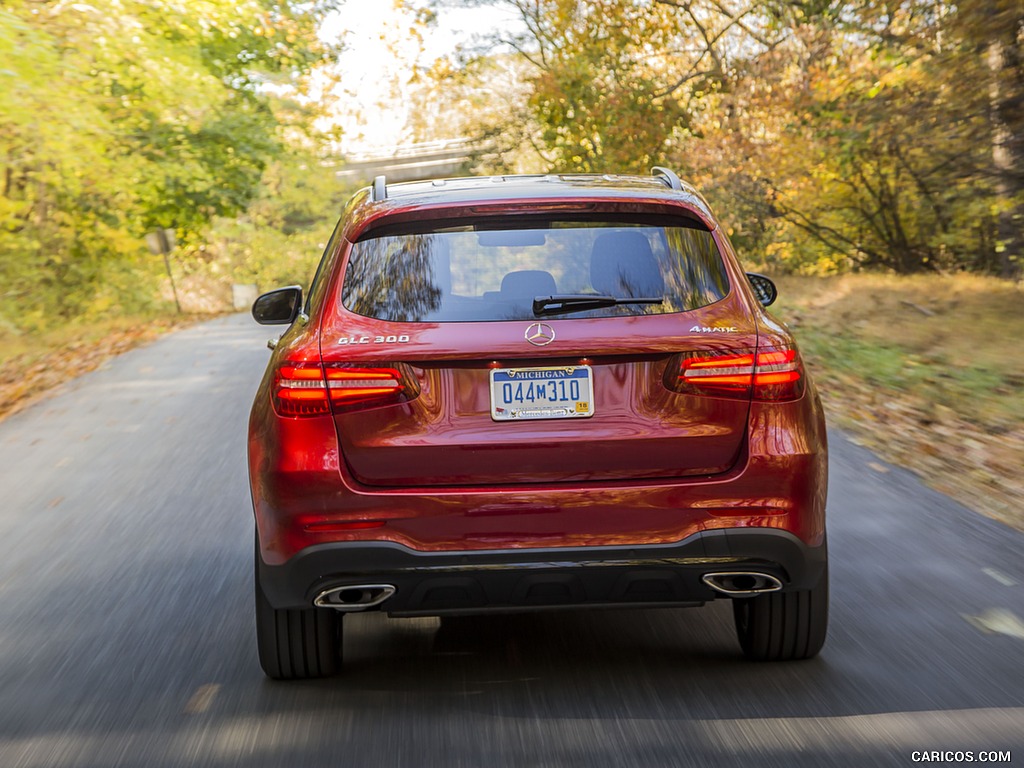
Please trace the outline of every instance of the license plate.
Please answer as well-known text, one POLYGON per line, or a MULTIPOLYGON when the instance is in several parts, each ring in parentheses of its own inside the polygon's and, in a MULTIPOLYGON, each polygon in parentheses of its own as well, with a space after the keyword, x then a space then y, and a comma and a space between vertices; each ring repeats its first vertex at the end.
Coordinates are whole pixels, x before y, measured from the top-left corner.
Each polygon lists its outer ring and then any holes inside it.
POLYGON ((589 366, 551 367, 510 369, 491 369, 490 377, 491 416, 494 421, 541 419, 582 418, 592 416, 594 412, 592 370, 589 366))

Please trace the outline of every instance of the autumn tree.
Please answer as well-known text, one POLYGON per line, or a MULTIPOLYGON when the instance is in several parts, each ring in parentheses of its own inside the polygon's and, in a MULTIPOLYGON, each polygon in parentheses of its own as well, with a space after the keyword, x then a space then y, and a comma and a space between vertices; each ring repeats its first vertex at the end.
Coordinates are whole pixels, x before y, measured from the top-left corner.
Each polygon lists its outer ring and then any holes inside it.
POLYGON ((761 213, 769 235, 765 247, 780 265, 879 267, 901 272, 966 268, 993 272, 996 241, 992 204, 995 191, 991 163, 991 134, 986 91, 964 84, 986 82, 985 64, 952 34, 959 16, 951 5, 923 0, 911 3, 785 4, 773 19, 793 32, 772 56, 747 69, 742 92, 726 107, 735 118, 727 131, 717 133, 712 140, 727 148, 722 153, 740 160, 738 174, 754 182, 735 186, 753 196, 750 204, 761 213))
POLYGON ((648 0, 642 3, 635 0, 501 0, 515 10, 522 22, 522 33, 498 35, 497 42, 513 48, 532 68, 527 106, 540 129, 541 155, 555 169, 585 171, 644 171, 667 155, 691 131, 694 114, 702 109, 702 99, 729 86, 733 55, 741 48, 760 51, 772 45, 771 31, 763 26, 749 8, 732 9, 718 0, 648 0))
POLYGON ((785 3, 774 0, 491 0, 517 9, 524 32, 500 37, 532 68, 524 101, 545 166, 556 170, 645 171, 657 161, 671 164, 699 183, 718 207, 740 248, 770 265, 792 269, 882 268, 902 272, 960 269, 1016 274, 1021 253, 1023 92, 1022 7, 1008 0, 954 4, 940 0, 799 0, 785 3))

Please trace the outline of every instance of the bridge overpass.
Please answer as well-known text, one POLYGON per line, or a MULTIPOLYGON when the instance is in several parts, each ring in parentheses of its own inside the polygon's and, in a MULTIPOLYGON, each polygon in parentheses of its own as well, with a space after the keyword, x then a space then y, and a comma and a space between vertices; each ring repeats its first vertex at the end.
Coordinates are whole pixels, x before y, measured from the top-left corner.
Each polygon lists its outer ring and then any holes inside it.
POLYGON ((403 145, 384 152, 371 154, 349 155, 335 173, 338 179, 348 184, 369 184, 377 175, 385 175, 388 182, 414 181, 463 175, 467 174, 473 162, 489 149, 475 139, 458 138, 449 140, 403 145))

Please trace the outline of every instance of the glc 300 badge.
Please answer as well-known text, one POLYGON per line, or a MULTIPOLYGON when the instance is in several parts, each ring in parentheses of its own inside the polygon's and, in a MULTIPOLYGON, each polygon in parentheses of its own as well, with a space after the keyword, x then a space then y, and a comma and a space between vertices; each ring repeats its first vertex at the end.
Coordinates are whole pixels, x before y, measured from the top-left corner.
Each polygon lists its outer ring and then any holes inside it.
POLYGON ((376 336, 365 335, 359 336, 352 335, 339 338, 336 343, 340 345, 376 344, 409 343, 411 338, 405 334, 400 335, 376 336))
POLYGON ((555 333, 553 328, 549 325, 545 323, 532 323, 526 330, 524 335, 526 340, 530 343, 537 346, 544 346, 552 342, 555 338, 555 333))

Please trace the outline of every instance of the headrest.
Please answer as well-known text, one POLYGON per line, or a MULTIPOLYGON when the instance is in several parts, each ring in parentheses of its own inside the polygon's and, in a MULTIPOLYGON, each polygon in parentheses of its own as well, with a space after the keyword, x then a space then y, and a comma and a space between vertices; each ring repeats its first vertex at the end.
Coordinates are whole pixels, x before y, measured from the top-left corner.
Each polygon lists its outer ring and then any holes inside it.
POLYGON ((557 293, 556 283, 553 277, 549 272, 540 270, 522 270, 509 273, 503 277, 501 285, 501 293, 506 296, 522 298, 551 295, 557 293))
POLYGON ((452 280, 449 236, 441 234, 427 235, 429 251, 431 276, 432 284, 445 296, 452 294, 452 280))
POLYGON ((611 232, 599 236, 594 243, 591 260, 591 284, 598 293, 611 295, 620 298, 659 297, 664 294, 665 287, 661 272, 646 237, 638 232, 611 232))

